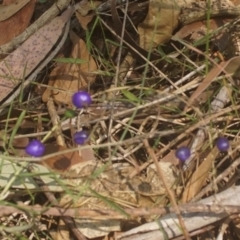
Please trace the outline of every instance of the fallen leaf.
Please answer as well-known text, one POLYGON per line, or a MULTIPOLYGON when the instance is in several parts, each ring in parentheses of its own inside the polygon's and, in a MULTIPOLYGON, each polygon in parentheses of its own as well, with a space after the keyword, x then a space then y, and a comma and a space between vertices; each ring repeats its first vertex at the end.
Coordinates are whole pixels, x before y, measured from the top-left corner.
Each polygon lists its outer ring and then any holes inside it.
POLYGON ((3 21, 9 18, 16 13, 27 4, 30 0, 17 0, 10 4, 6 5, 0 5, 0 21, 3 21))
MULTIPOLYGON (((46 166, 51 169, 58 172, 65 172, 67 171, 75 165, 85 161, 88 161, 95 160, 94 153, 92 148, 88 148, 78 151, 78 150, 68 153, 59 154, 53 157, 47 159, 43 161, 43 165, 46 166)), ((53 144, 50 144, 46 145, 46 150, 44 155, 46 155, 60 152, 68 149, 67 147, 55 145, 53 144)))
POLYGON ((91 56, 84 41, 77 36, 74 32, 70 32, 70 36, 73 43, 73 47, 72 52, 70 58, 76 59, 76 60, 80 59, 83 63, 79 64, 75 63, 67 63, 60 67, 54 68, 50 75, 50 84, 54 84, 53 85, 54 90, 50 91, 47 89, 43 96, 43 101, 45 101, 51 93, 54 100, 58 103, 62 103, 72 105, 71 96, 72 98, 72 92, 78 91, 80 89, 84 89, 95 80, 96 75, 91 73, 92 72, 97 70, 97 66, 94 59, 91 56))
MULTIPOLYGON (((83 161, 81 157, 79 155, 78 151, 75 151, 70 153, 66 153, 59 155, 59 154, 53 157, 47 159, 43 161, 43 165, 44 165, 51 169, 55 171, 62 172, 66 171, 72 166, 83 161)), ((45 155, 55 153, 60 153, 58 152, 68 149, 65 147, 52 144, 47 144, 46 147, 45 155)))
MULTIPOLYGON (((10 148, 10 147, 7 149, 9 153, 14 154, 20 156, 25 156, 25 148, 28 144, 29 142, 29 138, 25 137, 20 137, 22 138, 16 138, 12 140, 11 146, 14 148, 10 148)), ((9 140, 10 136, 7 134, 3 132, 5 131, 0 131, 0 145, 1 147, 5 147, 8 146, 9 142, 9 140)))
POLYGON ((41 28, 34 34, 28 39, 18 48, 4 59, 0 64, 0 83, 1 87, 0 92, 0 102, 15 89, 14 88, 20 84, 23 79, 33 71, 36 67, 44 58, 54 45, 57 41, 60 36, 65 25, 72 13, 72 9, 68 9, 60 16, 55 18, 47 24, 41 28))
POLYGON ((193 40, 198 40, 203 37, 206 36, 207 33, 210 33, 218 28, 231 21, 232 21, 232 19, 218 18, 213 18, 215 19, 211 19, 207 22, 208 21, 200 21, 192 23, 182 27, 172 38, 173 40, 176 38, 183 39, 187 37, 188 37, 193 40))
MULTIPOLYGON (((3 155, 0 159, 1 170, 0 179, 0 186, 2 189, 9 184, 9 180, 13 181, 11 185, 11 188, 24 189, 30 190, 31 189, 39 189, 39 187, 36 183, 32 176, 32 174, 30 175, 27 169, 28 168, 24 168, 17 162, 5 160, 3 155), (22 173, 16 177, 15 178, 17 170, 18 171, 22 173)), ((61 177, 56 174, 54 174, 45 167, 38 164, 32 164, 32 165, 34 169, 34 173, 37 175, 41 175, 41 178, 43 182, 47 185, 50 191, 63 191, 62 187, 60 186, 58 182, 56 182, 56 178, 58 179, 61 177)))
MULTIPOLYGON (((124 35, 124 40, 131 46, 129 49, 129 50, 134 57, 141 61, 144 60, 145 63, 145 58, 149 59, 151 61, 155 60, 159 60, 159 55, 154 53, 149 54, 149 51, 147 51, 138 45, 138 44, 134 38, 132 38, 131 34, 128 33, 125 28, 124 35)), ((117 6, 116 0, 112 0, 111 3, 111 11, 114 29, 114 30, 119 37, 123 35, 122 34, 123 25, 120 19, 120 16, 118 15, 117 6)), ((165 66, 166 62, 166 61, 161 60, 163 61, 158 62, 157 65, 160 68, 165 66)))
MULTIPOLYGON (((27 27, 29 24, 33 14, 35 8, 36 2, 36 0, 28 0, 28 3, 12 16, 6 20, 1 22, 0 23, 0 28, 2 32, 4 32, 5 33, 0 35, 0 45, 3 45, 9 42, 15 37, 22 33, 27 27)), ((1 12, 0 15, 1 17, 1 12)))
POLYGON ((159 45, 164 43, 170 39, 173 31, 176 27, 178 23, 178 17, 180 13, 180 8, 176 1, 168 0, 163 1, 159 0, 153 0, 149 2, 149 8, 148 13, 146 18, 143 22, 139 24, 138 29, 139 34, 140 38, 140 45, 143 49, 148 50, 154 48, 159 45))
POLYGON ((93 10, 95 10, 102 2, 99 1, 89 2, 90 1, 86 2, 82 1, 78 4, 80 4, 76 10, 76 16, 80 24, 84 30, 87 30, 87 26, 90 21, 91 23, 91 21, 96 14, 95 13, 93 10))
POLYGON ((188 101, 188 106, 191 106, 194 102, 198 102, 198 98, 208 87, 215 78, 222 72, 226 73, 230 77, 232 76, 238 78, 240 77, 240 57, 238 56, 237 56, 225 62, 221 62, 220 64, 216 66, 212 69, 210 71, 191 96, 188 101))
POLYGON ((206 158, 200 165, 193 174, 189 180, 185 189, 183 193, 182 200, 183 203, 185 203, 191 200, 200 190, 206 182, 206 180, 208 176, 213 163, 218 153, 218 151, 216 147, 208 154, 208 155, 206 158))

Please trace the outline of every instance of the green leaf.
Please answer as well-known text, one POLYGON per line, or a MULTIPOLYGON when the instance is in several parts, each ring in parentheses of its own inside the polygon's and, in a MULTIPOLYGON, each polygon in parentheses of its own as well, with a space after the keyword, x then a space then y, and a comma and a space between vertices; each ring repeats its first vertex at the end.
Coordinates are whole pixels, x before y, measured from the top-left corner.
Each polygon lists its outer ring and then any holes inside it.
POLYGON ((21 232, 31 229, 32 229, 33 225, 34 224, 30 224, 26 225, 15 226, 9 227, 3 227, 3 230, 8 233, 12 233, 21 232))
POLYGON ((74 110, 68 109, 64 112, 64 116, 67 118, 72 118, 78 115, 76 113, 74 110))
POLYGON ((140 99, 132 93, 127 90, 121 90, 123 94, 126 98, 132 102, 134 102, 139 103, 140 99))
POLYGON ((82 59, 68 58, 57 58, 53 60, 60 63, 64 63, 79 64, 88 63, 88 61, 82 59))
POLYGON ((20 116, 19 116, 15 125, 12 130, 12 131, 9 141, 9 145, 12 146, 12 143, 17 132, 23 121, 26 114, 26 110, 25 110, 21 112, 20 116))

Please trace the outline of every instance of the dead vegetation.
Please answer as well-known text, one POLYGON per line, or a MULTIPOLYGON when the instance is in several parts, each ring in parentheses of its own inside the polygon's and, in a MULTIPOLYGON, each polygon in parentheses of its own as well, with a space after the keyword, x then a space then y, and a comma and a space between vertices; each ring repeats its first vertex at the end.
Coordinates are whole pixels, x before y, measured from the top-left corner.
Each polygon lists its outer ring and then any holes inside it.
POLYGON ((186 1, 156 0, 148 2, 138 1, 90 1, 72 2, 68 0, 49 1, 21 0, 4 0, 0 8, 0 30, 5 33, 0 35, 0 51, 1 55, 0 70, 0 144, 1 148, 0 205, 1 239, 123 239, 239 239, 239 204, 238 167, 240 163, 239 152, 239 54, 240 50, 239 23, 240 1, 186 1), (24 150, 31 139, 40 139, 46 146, 45 156, 39 158, 28 157, 24 150), (93 102, 90 106, 79 110, 72 106, 72 94, 83 89, 91 94, 93 102), (75 132, 84 129, 90 134, 85 146, 76 146, 72 137, 75 132), (183 163, 175 157, 175 150, 182 146, 189 146, 192 155, 183 163), (230 141, 230 150, 221 153, 214 144, 218 136, 224 136, 230 141))

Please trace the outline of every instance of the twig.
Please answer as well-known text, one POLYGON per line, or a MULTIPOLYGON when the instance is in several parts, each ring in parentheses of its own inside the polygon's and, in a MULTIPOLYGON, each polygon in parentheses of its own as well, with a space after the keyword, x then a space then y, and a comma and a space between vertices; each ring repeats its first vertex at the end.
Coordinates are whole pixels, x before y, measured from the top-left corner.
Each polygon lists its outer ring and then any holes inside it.
MULTIPOLYGON (((32 206, 18 205, 15 207, 11 206, 7 206, 1 205, 0 208, 0 216, 4 216, 9 215, 13 213, 26 213, 26 211, 29 215, 32 211, 33 214, 55 216, 66 216, 76 218, 82 218, 95 219, 126 219, 125 215, 123 215, 113 210, 102 209, 95 209, 89 210, 83 209, 69 208, 67 209, 59 207, 45 207, 37 205, 32 206)), ((220 205, 214 204, 210 205, 206 204, 186 204, 184 205, 179 205, 178 208, 180 212, 185 214, 188 213, 214 213, 218 214, 220 213, 235 214, 240 213, 240 206, 234 205, 220 205)), ((133 217, 138 216, 142 216, 161 215, 171 213, 175 213, 175 207, 162 207, 160 208, 152 208, 124 209, 125 212, 133 217)))
POLYGON ((52 124, 54 126, 56 126, 55 133, 57 141, 57 144, 61 146, 66 146, 62 133, 60 126, 59 116, 58 115, 56 111, 54 103, 52 98, 51 96, 48 100, 47 105, 48 111, 51 118, 52 124))
POLYGON ((220 232, 219 232, 217 237, 216 240, 223 240, 224 233, 229 226, 229 224, 232 220, 232 219, 228 217, 226 220, 225 218, 225 220, 222 224, 221 229, 220 227, 220 232))
MULTIPOLYGON (((140 135, 129 139, 111 143, 98 144, 94 145, 93 143, 90 147, 89 145, 81 146, 81 149, 94 148, 99 148, 106 147, 110 146, 127 145, 135 143, 141 143, 143 138, 152 138, 156 136, 158 137, 161 136, 167 136, 172 134, 179 133, 175 130, 168 130, 164 131, 157 131, 152 133, 152 132, 140 135)), ((47 155, 41 158, 37 158, 25 157, 24 158, 20 157, 9 156, 1 155, 0 153, 0 158, 5 159, 7 159, 13 161, 20 161, 37 162, 45 160, 52 157, 56 156, 73 152, 77 150, 78 150, 78 146, 77 148, 73 148, 64 150, 63 151, 47 155)))

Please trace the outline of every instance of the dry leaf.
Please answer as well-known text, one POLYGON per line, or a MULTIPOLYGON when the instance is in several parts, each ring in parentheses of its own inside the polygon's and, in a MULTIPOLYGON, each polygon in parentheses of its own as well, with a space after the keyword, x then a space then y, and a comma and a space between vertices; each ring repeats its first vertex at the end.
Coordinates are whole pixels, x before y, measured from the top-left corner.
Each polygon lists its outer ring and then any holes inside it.
POLYGON ((0 45, 3 45, 9 42, 15 37, 22 33, 27 27, 29 24, 33 14, 35 8, 36 0, 30 0, 25 6, 10 18, 4 21, 0 22, 0 28, 2 32, 4 32, 5 33, 0 35, 0 45))
POLYGON ((188 182, 183 194, 182 198, 182 202, 185 203, 191 200, 200 190, 205 183, 206 181, 206 179, 212 166, 212 164, 216 157, 218 153, 218 151, 216 147, 208 154, 208 155, 206 158, 196 170, 193 174, 188 182))
MULTIPOLYGON (((44 161, 44 165, 55 171, 59 171, 61 172, 66 171, 72 167, 74 165, 79 163, 83 161, 81 157, 79 155, 78 151, 73 151, 75 152, 65 153, 60 155, 58 154, 57 156, 49 158, 45 160, 44 161)), ((52 144, 47 144, 46 147, 45 155, 55 153, 59 153, 60 151, 67 150, 67 148, 65 147, 52 144)))
POLYGON ((0 92, 0 102, 9 94, 13 91, 15 87, 21 83, 22 79, 31 73, 44 58, 54 45, 60 36, 65 25, 72 13, 72 9, 68 9, 59 17, 57 17, 41 28, 34 34, 28 39, 18 48, 3 60, 0 64, 0 83, 1 87, 0 92))
POLYGON ((148 50, 166 42, 171 38, 173 30, 174 30, 178 23, 178 17, 180 13, 180 8, 175 1, 169 0, 152 0, 149 4, 148 14, 145 20, 138 26, 138 30, 140 37, 140 45, 143 49, 148 50))
POLYGON ((76 16, 79 22, 83 29, 87 30, 87 26, 88 24, 93 18, 96 15, 95 12, 93 12, 102 2, 98 1, 91 2, 87 2, 81 1, 79 4, 77 9, 76 10, 76 16), (89 14, 89 12, 92 12, 92 13, 89 14))
MULTIPOLYGON (((86 62, 80 64, 68 63, 63 66, 55 68, 50 75, 50 82, 54 81, 53 86, 55 88, 52 92, 52 97, 56 102, 71 105, 72 103, 71 97, 73 92, 86 88, 87 86, 95 80, 96 75, 90 73, 97 70, 97 66, 94 60, 89 53, 84 41, 78 37, 75 33, 71 32, 70 36, 73 43, 73 47, 72 52, 70 57, 76 59, 80 59, 86 62), (58 91, 59 88, 62 91, 58 91)), ((51 92, 47 89, 43 96, 43 101, 45 101, 51 92)))
POLYGON ((25 156, 26 152, 25 149, 29 142, 29 138, 25 137, 20 138, 14 139, 13 140, 12 145, 14 149, 13 151, 10 147, 8 150, 9 153, 14 154, 20 156, 25 156))
POLYGON ((61 218, 60 221, 58 223, 57 229, 53 229, 52 232, 53 234, 53 231, 57 231, 55 233, 55 238, 52 239, 59 240, 71 240, 72 238, 70 236, 70 232, 69 225, 65 223, 61 218))
POLYGON ((95 15, 95 13, 89 14, 91 15, 83 16, 77 12, 76 11, 76 16, 80 24, 84 30, 86 30, 89 28, 87 27, 88 25, 92 20, 95 15))
POLYGON ((206 90, 211 83, 222 71, 228 74, 231 76, 238 78, 240 77, 239 66, 240 68, 240 57, 239 56, 235 57, 226 62, 223 62, 216 66, 210 71, 191 96, 188 101, 188 107, 196 101, 198 102, 198 98, 201 94, 202 92, 206 90))
MULTIPOLYGON (((22 138, 16 138, 12 141, 11 145, 13 148, 13 149, 9 147, 8 149, 7 149, 9 153, 18 155, 19 156, 26 156, 25 149, 29 142, 29 138, 25 137, 20 137, 22 138)), ((4 131, 0 131, 0 145, 1 147, 5 147, 7 146, 9 142, 8 141, 10 137, 10 135, 4 133, 4 131)))
POLYGON ((27 4, 30 0, 16 0, 18 1, 14 1, 14 3, 6 5, 0 5, 0 21, 3 21, 9 18, 16 13, 27 4))
MULTIPOLYGON (((79 151, 77 150, 73 152, 65 153, 44 160, 44 165, 53 170, 56 171, 64 172, 70 169, 74 165, 78 164, 82 162, 95 160, 94 152, 92 148, 87 148, 79 151)), ((46 146, 46 150, 44 155, 46 155, 60 152, 68 149, 68 148, 64 146, 60 146, 53 144, 49 144, 47 145, 46 146)))
POLYGON ((228 22, 232 21, 232 19, 218 18, 214 18, 216 19, 210 19, 209 22, 205 21, 200 21, 189 24, 181 28, 172 38, 173 39, 177 38, 182 39, 186 38, 186 37, 190 36, 190 39, 197 40, 198 40, 206 35, 206 33, 210 33, 218 28, 222 26, 228 22), (209 27, 207 30, 207 26, 209 27))

